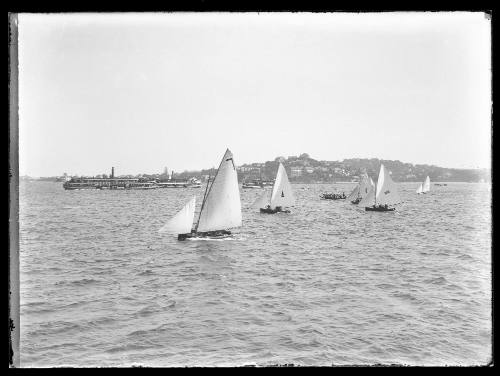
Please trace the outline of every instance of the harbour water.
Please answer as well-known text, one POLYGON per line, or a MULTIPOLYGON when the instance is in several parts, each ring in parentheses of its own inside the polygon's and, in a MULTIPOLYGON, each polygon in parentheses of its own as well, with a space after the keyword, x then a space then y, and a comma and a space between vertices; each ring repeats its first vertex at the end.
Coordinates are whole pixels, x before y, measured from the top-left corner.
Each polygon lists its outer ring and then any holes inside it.
POLYGON ((176 237, 158 233, 158 229, 195 194, 198 211, 205 187, 196 189, 138 191, 64 190, 61 183, 41 182, 20 182, 20 198, 21 367, 78 366, 223 366, 287 364, 304 365, 391 364, 426 365, 465 365, 486 364, 491 358, 491 196, 489 184, 450 183, 446 186, 433 186, 427 195, 414 194, 419 183, 398 184, 403 203, 395 213, 368 212, 345 201, 319 200, 320 193, 333 190, 349 192, 355 184, 292 185, 297 200, 291 214, 265 215, 249 207, 262 190, 242 189, 243 227, 233 231, 234 239, 177 242, 176 237))

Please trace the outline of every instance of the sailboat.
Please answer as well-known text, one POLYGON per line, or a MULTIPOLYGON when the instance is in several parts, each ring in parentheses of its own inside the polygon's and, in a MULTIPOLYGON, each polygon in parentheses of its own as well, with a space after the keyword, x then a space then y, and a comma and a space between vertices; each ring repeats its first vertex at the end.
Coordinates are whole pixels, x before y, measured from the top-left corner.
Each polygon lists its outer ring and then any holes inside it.
POLYGON ((429 176, 427 176, 424 182, 420 184, 416 191, 417 194, 423 194, 430 191, 430 180, 429 176))
POLYGON ((423 192, 425 193, 430 191, 430 180, 429 176, 427 176, 423 186, 423 192))
POLYGON ((268 191, 264 191, 254 203, 251 207, 260 208, 260 213, 274 214, 279 212, 290 213, 290 210, 284 209, 283 208, 293 205, 294 201, 291 185, 288 179, 284 166, 280 162, 275 180, 274 182, 271 197, 268 197, 268 191))
POLYGON ((372 187, 368 193, 359 203, 360 206, 365 206, 365 211, 394 211, 395 209, 394 205, 400 203, 401 201, 396 185, 393 181, 388 171, 383 164, 381 166, 377 183, 372 187), (371 204, 373 201, 373 205, 367 206, 371 204))
POLYGON ((419 186, 416 191, 417 194, 421 194, 425 193, 423 191, 423 183, 420 183, 419 186))
POLYGON ((190 238, 221 238, 228 237, 232 233, 227 229, 232 228, 240 227, 242 223, 241 204, 236 169, 231 151, 227 149, 212 182, 208 181, 198 219, 192 230, 193 219, 194 221, 195 196, 173 217, 160 230, 160 232, 178 233, 178 240, 184 240, 190 238))
POLYGON ((359 204, 361 200, 365 197, 374 186, 373 180, 365 173, 364 173, 361 178, 361 179, 360 183, 356 186, 347 198, 353 204, 359 204))

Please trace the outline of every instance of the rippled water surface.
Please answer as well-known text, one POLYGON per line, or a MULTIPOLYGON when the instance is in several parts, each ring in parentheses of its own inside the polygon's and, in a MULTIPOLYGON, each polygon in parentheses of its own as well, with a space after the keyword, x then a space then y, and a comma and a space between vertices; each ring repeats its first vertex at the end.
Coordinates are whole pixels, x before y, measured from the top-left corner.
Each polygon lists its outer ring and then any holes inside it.
POLYGON ((292 214, 262 215, 249 207, 261 190, 242 190, 243 227, 234 231, 234 239, 177 242, 176 237, 156 232, 195 193, 198 209, 205 189, 162 189, 147 191, 64 191, 60 182, 20 182, 21 366, 190 366, 263 365, 279 364, 314 365, 391 363, 418 365, 485 364, 491 356, 491 234, 490 185, 452 182, 445 186, 433 186, 429 195, 415 195, 416 183, 398 184, 404 204, 394 213, 367 212, 347 202, 319 200, 319 194, 326 191, 351 191, 353 184, 293 185, 297 201, 292 214))

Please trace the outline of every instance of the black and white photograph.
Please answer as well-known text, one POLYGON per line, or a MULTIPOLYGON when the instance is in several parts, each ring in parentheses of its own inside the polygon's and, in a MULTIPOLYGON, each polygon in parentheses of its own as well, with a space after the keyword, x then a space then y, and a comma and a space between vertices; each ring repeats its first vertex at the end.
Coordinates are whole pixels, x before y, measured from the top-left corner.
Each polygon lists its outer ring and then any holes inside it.
POLYGON ((9 68, 9 102, 10 368, 184 367, 481 366, 493 366, 492 263, 492 11, 290 12, 173 11, 169 12, 98 12, 10 13, 9 68))

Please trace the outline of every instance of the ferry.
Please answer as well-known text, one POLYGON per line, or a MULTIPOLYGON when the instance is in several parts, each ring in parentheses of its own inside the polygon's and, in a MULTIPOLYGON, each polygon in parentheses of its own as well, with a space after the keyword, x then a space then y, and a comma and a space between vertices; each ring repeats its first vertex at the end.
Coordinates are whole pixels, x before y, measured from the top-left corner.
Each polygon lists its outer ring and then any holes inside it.
POLYGON ((160 182, 156 183, 159 187, 160 188, 201 188, 201 181, 195 178, 188 179, 190 180, 171 179, 165 182, 160 182))
POLYGON ((172 179, 172 174, 167 181, 163 182, 157 179, 135 178, 118 178, 114 176, 114 166, 112 168, 110 177, 101 178, 91 177, 74 177, 64 182, 63 188, 67 190, 97 189, 102 190, 122 190, 126 189, 143 190, 148 190, 162 188, 201 188, 201 181, 195 178, 187 179, 172 179))
POLYGON ((70 180, 63 183, 63 188, 66 190, 97 189, 104 190, 136 189, 151 189, 160 188, 155 181, 142 181, 137 178, 97 178, 81 177, 79 178, 71 178, 70 180))
POLYGON ((101 178, 89 177, 73 177, 63 183, 63 188, 66 190, 79 190, 88 189, 111 190, 138 189, 142 190, 159 188, 156 181, 136 178, 119 178, 114 176, 114 166, 112 168, 110 177, 101 178))
POLYGON ((242 184, 242 188, 249 189, 256 189, 268 187, 272 187, 274 183, 273 181, 266 181, 259 179, 253 179, 255 180, 248 181, 244 181, 242 184))

